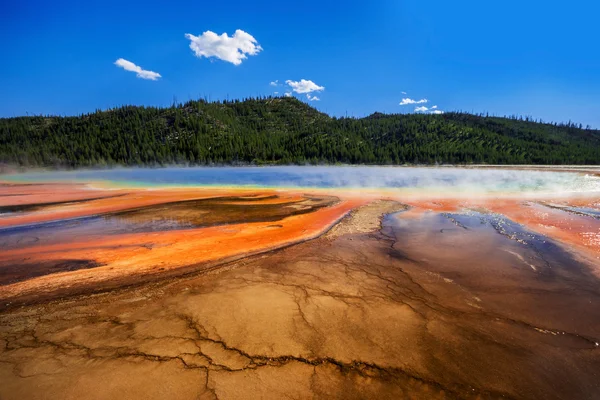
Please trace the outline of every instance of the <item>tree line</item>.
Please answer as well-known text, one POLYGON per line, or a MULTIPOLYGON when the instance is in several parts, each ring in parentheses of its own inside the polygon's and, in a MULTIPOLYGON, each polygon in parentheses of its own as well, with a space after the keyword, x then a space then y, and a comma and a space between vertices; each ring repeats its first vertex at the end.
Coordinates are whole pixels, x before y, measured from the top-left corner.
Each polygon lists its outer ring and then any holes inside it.
POLYGON ((364 118, 341 118, 331 117, 294 98, 267 97, 211 102, 196 100, 163 108, 151 107, 125 106, 73 117, 37 116, 0 119, 0 162, 24 166, 90 167, 116 165, 140 165, 155 166, 179 163, 195 165, 228 164, 336 164, 427 164, 442 163, 463 164, 476 163, 499 164, 600 164, 600 131, 582 127, 574 123, 556 124, 536 122, 528 118, 505 118, 456 112, 437 115, 423 114, 386 114, 376 113, 364 118))

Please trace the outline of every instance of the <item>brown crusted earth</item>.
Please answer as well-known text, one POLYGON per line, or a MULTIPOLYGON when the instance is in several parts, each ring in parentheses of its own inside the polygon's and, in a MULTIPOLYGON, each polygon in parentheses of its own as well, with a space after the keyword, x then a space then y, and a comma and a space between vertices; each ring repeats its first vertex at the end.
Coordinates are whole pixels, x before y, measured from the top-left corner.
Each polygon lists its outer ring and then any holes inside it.
POLYGON ((407 206, 396 201, 384 200, 380 200, 375 200, 363 206, 359 207, 352 211, 346 218, 343 223, 336 224, 325 236, 330 239, 334 239, 343 235, 352 234, 360 234, 371 233, 377 231, 381 228, 381 216, 407 209, 407 206))
POLYGON ((404 209, 402 204, 380 201, 358 209, 324 237, 273 252, 240 260, 209 273, 96 295, 75 297, 0 314, 0 399, 99 399, 122 398, 146 399, 335 398, 420 398, 425 399, 482 398, 599 399, 600 350, 600 294, 598 280, 559 246, 545 248, 532 236, 516 236, 492 223, 432 212, 405 219, 402 213, 380 220, 381 215, 404 209))

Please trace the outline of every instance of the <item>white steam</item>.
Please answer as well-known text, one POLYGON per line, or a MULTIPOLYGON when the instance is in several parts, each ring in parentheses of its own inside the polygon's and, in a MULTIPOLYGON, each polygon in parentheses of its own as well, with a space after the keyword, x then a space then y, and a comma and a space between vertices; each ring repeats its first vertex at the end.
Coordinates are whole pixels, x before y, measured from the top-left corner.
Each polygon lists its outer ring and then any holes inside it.
POLYGON ((592 174, 530 170, 500 169, 475 169, 448 167, 366 167, 362 166, 326 167, 287 166, 285 167, 217 167, 145 169, 139 168, 61 172, 28 173, 2 177, 16 180, 39 181, 80 181, 88 182, 104 180, 131 183, 141 186, 241 186, 319 188, 370 189, 385 189, 402 193, 408 191, 424 195, 444 193, 448 195, 491 194, 511 194, 534 195, 538 194, 565 195, 580 193, 600 192, 600 177, 592 174))

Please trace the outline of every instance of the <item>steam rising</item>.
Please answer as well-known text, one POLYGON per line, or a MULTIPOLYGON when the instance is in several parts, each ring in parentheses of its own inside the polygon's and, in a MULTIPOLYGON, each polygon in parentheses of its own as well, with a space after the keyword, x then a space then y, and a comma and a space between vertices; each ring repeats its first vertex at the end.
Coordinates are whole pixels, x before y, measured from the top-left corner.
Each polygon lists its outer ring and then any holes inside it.
POLYGON ((450 194, 499 194, 506 193, 566 195, 570 193, 600 192, 600 180, 598 176, 579 173, 523 170, 408 167, 309 167, 305 166, 299 167, 289 166, 287 167, 219 167, 146 169, 142 168, 61 172, 29 173, 10 176, 9 179, 35 181, 110 181, 139 186, 246 186, 273 187, 328 188, 363 189, 386 189, 419 192, 423 194, 444 192, 450 194))

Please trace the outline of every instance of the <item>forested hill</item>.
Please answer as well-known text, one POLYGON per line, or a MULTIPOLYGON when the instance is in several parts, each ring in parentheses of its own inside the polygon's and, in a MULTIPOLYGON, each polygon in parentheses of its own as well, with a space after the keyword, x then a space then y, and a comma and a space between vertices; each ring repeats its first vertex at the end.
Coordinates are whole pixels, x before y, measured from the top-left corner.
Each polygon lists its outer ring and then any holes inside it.
POLYGON ((178 163, 205 164, 221 163, 225 164, 252 163, 260 164, 327 163, 369 164, 440 163, 537 164, 600 164, 600 131, 582 128, 571 124, 545 124, 512 118, 483 117, 462 113, 447 113, 439 115, 407 114, 388 115, 377 113, 364 118, 332 118, 294 98, 262 98, 239 101, 216 102, 194 101, 166 108, 128 106, 75 117, 24 117, 0 119, 0 163, 34 166, 42 166, 155 165, 178 163))

